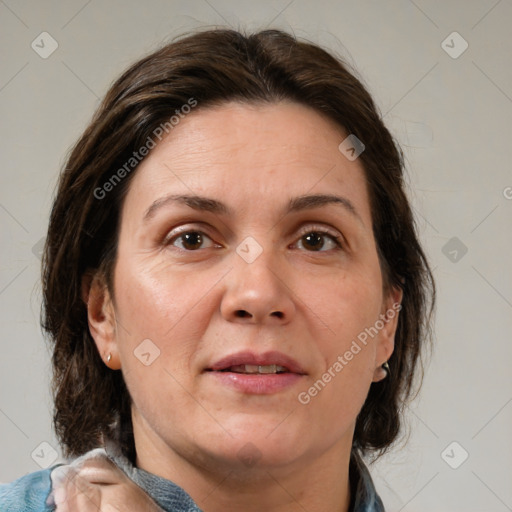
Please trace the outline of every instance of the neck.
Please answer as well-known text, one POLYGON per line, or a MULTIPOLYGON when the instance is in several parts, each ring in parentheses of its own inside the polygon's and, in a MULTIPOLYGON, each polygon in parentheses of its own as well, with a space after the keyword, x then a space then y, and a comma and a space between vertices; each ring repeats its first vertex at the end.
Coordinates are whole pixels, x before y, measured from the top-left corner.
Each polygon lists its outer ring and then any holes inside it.
POLYGON ((135 441, 137 448, 136 466, 149 472, 170 480, 184 489, 204 512, 223 512, 227 510, 243 510, 247 512, 257 512, 264 510, 271 512, 334 512, 348 512, 350 501, 349 469, 351 441, 351 434, 340 445, 314 457, 309 457, 297 460, 287 466, 271 467, 259 464, 249 468, 242 465, 208 457, 193 451, 181 451, 173 450, 159 438, 141 436, 140 426, 134 426, 135 441))

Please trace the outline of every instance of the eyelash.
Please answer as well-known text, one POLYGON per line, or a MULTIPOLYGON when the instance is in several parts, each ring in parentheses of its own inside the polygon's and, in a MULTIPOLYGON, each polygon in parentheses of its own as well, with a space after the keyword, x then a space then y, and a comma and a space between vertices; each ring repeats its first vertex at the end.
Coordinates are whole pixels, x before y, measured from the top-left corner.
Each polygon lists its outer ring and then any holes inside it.
MULTIPOLYGON (((305 251, 310 253, 323 252, 329 252, 332 250, 340 250, 344 248, 344 244, 341 236, 334 234, 330 231, 322 227, 314 226, 308 226, 310 227, 300 229, 300 234, 298 241, 308 234, 313 233, 330 238, 335 244, 336 248, 325 251, 305 251)), ((212 240, 207 233, 198 229, 187 229, 177 233, 170 237, 166 237, 164 241, 164 246, 172 246, 173 242, 190 233, 197 233, 205 236, 212 240)), ((202 249, 190 250, 177 247, 173 248, 183 252, 187 252, 191 253, 200 251, 202 249)))

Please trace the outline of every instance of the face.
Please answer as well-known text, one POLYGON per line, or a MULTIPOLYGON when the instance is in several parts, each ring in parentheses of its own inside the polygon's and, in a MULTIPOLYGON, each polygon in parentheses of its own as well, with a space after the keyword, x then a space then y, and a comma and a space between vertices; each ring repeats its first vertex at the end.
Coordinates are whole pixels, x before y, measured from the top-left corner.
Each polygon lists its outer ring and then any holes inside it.
POLYGON ((293 103, 253 106, 232 103, 188 115, 139 165, 123 204, 114 282, 114 300, 103 294, 97 311, 89 307, 90 328, 102 356, 112 353, 111 368, 121 368, 133 402, 133 419, 137 449, 150 446, 163 457, 177 456, 203 464, 243 465, 249 458, 267 467, 301 464, 324 456, 350 452, 355 421, 373 381, 381 378, 379 367, 392 353, 396 319, 381 320, 400 297, 396 294, 384 295, 363 170, 360 160, 349 161, 337 148, 347 134, 329 120, 309 108, 293 103))

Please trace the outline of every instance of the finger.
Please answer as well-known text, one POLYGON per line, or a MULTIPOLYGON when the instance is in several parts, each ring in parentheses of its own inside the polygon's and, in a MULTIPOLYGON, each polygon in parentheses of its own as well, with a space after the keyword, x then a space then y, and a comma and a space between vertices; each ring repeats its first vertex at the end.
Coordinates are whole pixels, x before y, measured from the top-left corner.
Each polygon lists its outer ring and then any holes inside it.
POLYGON ((91 483, 107 485, 116 484, 127 480, 128 478, 121 469, 116 466, 110 459, 104 458, 88 459, 78 470, 79 475, 91 483))
POLYGON ((103 512, 103 508, 101 508, 101 494, 97 489, 83 488, 76 494, 76 498, 74 506, 72 508, 73 512, 103 512))
POLYGON ((117 508, 115 505, 110 504, 106 503, 108 504, 102 505, 102 507, 101 512, 120 512, 123 510, 126 512, 126 509, 117 508))
POLYGON ((101 494, 99 487, 90 483, 79 475, 76 475, 72 480, 68 480, 65 485, 60 488, 61 494, 56 496, 60 500, 64 500, 60 502, 61 508, 56 509, 60 512, 61 509, 65 512, 100 512, 101 494))

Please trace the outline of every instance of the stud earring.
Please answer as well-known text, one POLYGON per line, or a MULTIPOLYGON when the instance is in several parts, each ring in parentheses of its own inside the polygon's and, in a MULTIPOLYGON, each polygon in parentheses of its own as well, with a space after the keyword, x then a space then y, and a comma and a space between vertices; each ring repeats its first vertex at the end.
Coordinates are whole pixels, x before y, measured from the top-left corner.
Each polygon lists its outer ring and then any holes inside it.
POLYGON ((387 361, 382 364, 382 368, 386 371, 387 375, 388 376, 392 375, 391 374, 389 365, 387 361))
POLYGON ((111 360, 111 353, 109 353, 107 357, 107 362, 108 364, 111 360))

